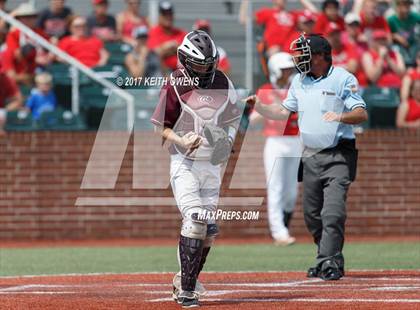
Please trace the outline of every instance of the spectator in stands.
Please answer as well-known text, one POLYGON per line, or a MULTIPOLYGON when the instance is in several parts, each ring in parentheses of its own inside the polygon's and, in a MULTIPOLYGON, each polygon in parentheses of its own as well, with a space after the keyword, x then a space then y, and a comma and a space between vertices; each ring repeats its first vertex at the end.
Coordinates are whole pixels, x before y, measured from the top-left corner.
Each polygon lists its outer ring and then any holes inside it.
POLYGON ((106 64, 109 58, 109 54, 106 50, 102 41, 94 36, 89 36, 87 30, 87 23, 85 18, 80 16, 74 16, 70 23, 70 31, 71 35, 65 37, 59 41, 58 47, 84 64, 89 67, 102 66, 106 64))
POLYGON ((392 33, 393 40, 403 57, 407 65, 413 65, 415 62, 415 56, 420 47, 420 33, 416 32, 416 28, 420 27, 420 14, 411 10, 412 0, 396 0, 395 13, 387 19, 389 25, 392 33))
POLYGON ((360 59, 363 54, 368 48, 366 37, 362 34, 361 27, 361 20, 359 15, 351 12, 345 16, 346 31, 341 34, 344 45, 351 46, 355 50, 359 59, 360 59))
POLYGON ((136 40, 132 36, 134 29, 140 26, 144 25, 149 26, 146 18, 141 15, 140 9, 141 1, 139 0, 126 0, 126 5, 127 5, 126 9, 117 15, 117 28, 118 36, 126 43, 130 44, 134 46, 136 44, 136 40))
POLYGON ((326 28, 329 23, 332 22, 336 23, 340 31, 345 31, 345 25, 343 17, 340 14, 340 3, 336 0, 325 0, 322 4, 322 12, 319 12, 316 6, 314 6, 310 0, 303 0, 302 3, 306 9, 310 10, 314 13, 318 14, 318 15, 314 29, 314 33, 324 34, 326 28))
POLYGON ((332 48, 332 53, 333 65, 336 66, 345 68, 348 71, 352 73, 356 73, 358 66, 358 56, 356 50, 352 48, 352 46, 343 43, 341 37, 341 31, 338 25, 334 22, 330 22, 327 26, 325 32, 326 37, 330 44, 332 48))
POLYGON ((295 29, 291 32, 284 46, 285 51, 289 52, 291 43, 299 37, 302 32, 303 32, 308 35, 314 33, 314 29, 316 18, 316 14, 315 14, 311 11, 307 9, 303 9, 305 10, 299 12, 295 12, 296 20, 296 25, 295 29))
MULTIPOLYGON (((50 60, 47 53, 36 43, 37 42, 23 33, 17 28, 12 28, 9 32, 6 39, 6 48, 2 59, 4 70, 7 74, 19 84, 32 85, 35 71, 38 65, 46 65, 50 60)), ((36 27, 37 15, 39 14, 31 3, 23 3, 12 13, 18 20, 38 34, 46 38, 45 33, 40 29, 36 27)))
POLYGON ((67 26, 69 21, 72 14, 72 10, 68 7, 65 6, 65 0, 49 0, 49 7, 43 10, 40 14, 38 20, 38 27, 42 29, 48 36, 52 38, 52 42, 56 42, 65 35, 66 35, 68 31, 67 26))
POLYGON ((57 104, 57 100, 55 95, 52 89, 52 78, 51 74, 45 72, 38 74, 35 78, 36 88, 32 89, 31 93, 26 102, 26 108, 31 111, 33 117, 36 121, 40 118, 42 113, 52 111, 56 108, 57 104))
POLYGON ((172 3, 168 1, 164 1, 159 4, 159 21, 158 25, 151 29, 148 42, 149 49, 153 50, 161 57, 163 68, 171 71, 176 69, 178 64, 177 53, 177 48, 179 44, 181 44, 186 33, 185 31, 174 27, 174 9, 172 3))
MULTIPOLYGON (((405 72, 405 66, 401 55, 397 52, 392 50, 388 34, 385 30, 375 30, 372 34, 372 41, 369 50, 364 53, 362 57, 362 64, 364 72, 366 76, 366 82, 369 82, 380 87, 401 88, 401 79, 405 72)), ((362 85, 363 79, 359 79, 360 84, 362 85)))
POLYGON ((108 0, 92 0, 93 9, 94 11, 92 15, 88 17, 87 22, 90 35, 94 36, 102 40, 103 42, 114 41, 118 39, 116 21, 113 16, 108 14, 109 3, 108 0))
POLYGON ((126 66, 131 76, 136 78, 141 77, 146 77, 161 76, 161 67, 160 60, 157 54, 153 51, 148 48, 147 43, 149 32, 148 27, 144 25, 139 27, 134 30, 133 36, 136 40, 136 44, 134 48, 131 53, 127 54, 125 61, 126 66))
POLYGON ((369 42, 372 38, 372 32, 376 30, 381 30, 386 32, 390 37, 390 30, 387 22, 383 16, 379 14, 378 1, 376 0, 363 0, 360 11, 358 11, 356 6, 354 12, 360 15, 361 21, 361 29, 363 33, 366 37, 369 42))
POLYGON ((418 79, 413 82, 411 88, 410 94, 410 98, 406 101, 401 102, 397 112, 397 118, 396 123, 398 128, 420 128, 420 80, 418 79))
POLYGON ((416 55, 416 67, 413 68, 409 68, 402 81, 401 94, 400 92, 401 101, 403 102, 408 100, 409 95, 411 87, 413 82, 420 79, 420 51, 418 51, 416 55))
MULTIPOLYGON (((309 35, 315 33, 314 29, 317 18, 316 14, 307 9, 305 9, 297 14, 297 29, 300 33, 304 32, 309 35)), ((295 40, 299 36, 293 36, 295 40)))
POLYGON ((295 27, 295 16, 285 9, 286 0, 273 0, 273 7, 264 7, 258 10, 255 14, 255 19, 256 23, 264 28, 263 38, 265 45, 266 54, 268 57, 283 50, 289 51, 289 46, 287 46, 289 36, 293 31, 295 27))
MULTIPOLYGON (((219 58, 218 69, 228 75, 229 75, 231 69, 231 65, 229 59, 225 50, 219 46, 217 46, 217 49, 219 54, 219 58)), ((211 25, 209 21, 205 19, 199 19, 194 23, 193 30, 201 30, 207 32, 211 37, 211 25)))
POLYGON ((0 136, 4 136, 4 127, 6 120, 7 112, 17 110, 21 107, 22 101, 22 97, 18 87, 15 81, 3 72, 0 67, 0 86, 1 84, 0 91, 0 136))

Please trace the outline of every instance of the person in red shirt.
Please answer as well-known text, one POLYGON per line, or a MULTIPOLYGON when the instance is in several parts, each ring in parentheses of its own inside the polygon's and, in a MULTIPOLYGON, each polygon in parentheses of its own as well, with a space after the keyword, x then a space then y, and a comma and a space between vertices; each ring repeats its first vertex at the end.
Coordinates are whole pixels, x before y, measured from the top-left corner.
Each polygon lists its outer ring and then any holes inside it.
POLYGON ((345 30, 345 25, 343 17, 339 14, 339 2, 336 0, 325 0, 322 5, 322 12, 318 16, 314 29, 314 32, 320 34, 324 34, 328 24, 331 22, 335 22, 341 32, 345 30))
MULTIPOLYGON (((6 49, 3 54, 2 61, 3 68, 7 75, 19 84, 32 85, 35 71, 37 65, 46 65, 49 61, 48 56, 42 48, 38 47, 37 43, 29 37, 24 34, 17 28, 12 28, 6 38, 6 49)), ((12 13, 18 20, 38 34, 46 38, 45 34, 41 29, 36 27, 37 17, 38 13, 32 4, 23 3, 12 13)))
POLYGON ((117 29, 118 35, 124 42, 134 46, 137 44, 136 40, 133 36, 134 30, 138 27, 145 26, 149 27, 149 23, 147 19, 143 15, 142 17, 140 9, 141 1, 139 0, 125 0, 127 6, 126 9, 118 14, 116 19, 117 25, 117 29))
POLYGON ((353 74, 356 73, 358 66, 358 56, 356 50, 351 47, 353 46, 346 45, 342 42, 341 35, 341 31, 336 23, 330 22, 327 26, 325 33, 326 37, 332 48, 332 57, 334 66, 342 67, 353 74))
MULTIPOLYGON (((253 111, 250 117, 251 124, 264 121, 264 134, 266 137, 266 142, 264 152, 264 163, 267 181, 268 213, 271 235, 277 245, 289 245, 295 242, 295 238, 291 237, 288 230, 290 222, 296 202, 297 194, 297 176, 302 148, 299 136, 299 131, 296 112, 292 114, 287 121, 277 121, 266 119, 257 112, 253 111)), ((294 63, 291 55, 287 53, 281 52, 271 56, 269 60, 268 65, 270 76, 270 83, 262 85, 256 94, 264 104, 272 104, 282 102, 286 97, 290 83, 295 73, 294 63)))
POLYGON ((379 15, 378 8, 378 4, 377 0, 364 0, 361 11, 359 12, 361 20, 361 29, 363 33, 366 37, 369 42, 372 37, 372 33, 376 30, 380 30, 385 31, 391 39, 391 32, 388 24, 386 20, 383 16, 379 15))
POLYGON ((296 26, 295 28, 290 34, 284 45, 283 50, 286 52, 290 52, 290 46, 293 41, 295 41, 296 37, 299 37, 303 31, 307 35, 315 33, 314 32, 314 28, 317 16, 317 15, 308 9, 304 9, 303 11, 298 11, 294 12, 296 17, 296 26))
POLYGON ((369 82, 380 87, 401 88, 401 79, 405 72, 405 64, 400 54, 390 48, 390 39, 387 32, 383 30, 377 30, 372 33, 372 41, 369 50, 364 53, 362 57, 362 62, 363 72, 359 80, 360 85, 364 86, 369 82))
POLYGON ((280 51, 284 50, 284 48, 286 41, 294 30, 296 24, 295 15, 285 10, 285 0, 273 0, 273 7, 264 7, 258 10, 255 14, 255 20, 257 24, 264 27, 264 34, 263 36, 266 47, 266 53, 268 57, 280 51))
POLYGON ((420 79, 416 79, 418 80, 413 81, 411 88, 411 93, 410 91, 411 97, 406 101, 402 101, 398 109, 397 114, 397 118, 396 123, 398 128, 420 128, 420 79))
POLYGON ((341 34, 341 38, 344 44, 353 48, 356 52, 358 58, 361 58, 363 53, 368 49, 367 42, 365 36, 363 36, 361 28, 361 20, 359 15, 351 12, 345 16, 346 31, 341 34))
POLYGON ((400 96, 402 102, 408 100, 409 95, 411 87, 413 82, 417 80, 420 80, 420 51, 418 51, 416 55, 416 67, 408 69, 402 81, 400 96))
MULTIPOLYGON (((228 75, 229 75, 231 69, 231 65, 229 59, 225 50, 219 46, 216 46, 219 56, 218 70, 219 70, 228 75)), ((209 21, 205 19, 199 19, 194 23, 193 30, 200 30, 204 31, 210 35, 211 36, 212 36, 211 31, 211 25, 209 21)))
POLYGON ((1 84, 0 91, 0 136, 3 136, 4 134, 3 128, 6 121, 6 116, 8 111, 18 110, 22 105, 22 97, 16 82, 3 72, 0 66, 0 86, 1 84))
POLYGON ((102 66, 106 64, 109 58, 109 53, 105 50, 103 42, 99 39, 95 37, 87 35, 87 23, 85 17, 75 16, 70 23, 70 29, 71 35, 65 37, 59 41, 58 47, 84 64, 89 67, 102 66))
POLYGON ((177 47, 181 44, 186 33, 185 31, 174 27, 174 9, 172 3, 165 1, 159 4, 159 24, 150 30, 148 42, 148 47, 160 56, 163 64, 165 68, 171 71, 176 70, 178 66, 177 47))
MULTIPOLYGON (((309 35, 309 34, 313 34, 315 30, 314 29, 317 18, 317 14, 314 13, 307 9, 302 10, 304 11, 297 12, 297 28, 300 32, 304 32, 309 35)), ((296 38, 296 36, 293 37, 296 38)))

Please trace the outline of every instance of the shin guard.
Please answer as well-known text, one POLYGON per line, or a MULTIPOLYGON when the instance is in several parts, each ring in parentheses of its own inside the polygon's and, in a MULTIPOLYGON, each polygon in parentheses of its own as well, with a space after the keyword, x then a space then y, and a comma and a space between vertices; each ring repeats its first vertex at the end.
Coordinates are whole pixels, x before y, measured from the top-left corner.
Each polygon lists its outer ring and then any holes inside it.
POLYGON ((200 262, 200 263, 197 276, 198 278, 198 276, 202 270, 206 261, 206 259, 208 255, 211 248, 209 247, 205 247, 204 249, 203 247, 202 256, 200 262))
POLYGON ((181 235, 179 243, 179 254, 181 265, 181 287, 183 291, 194 291, 199 271, 203 248, 203 240, 197 239, 188 238, 181 235))

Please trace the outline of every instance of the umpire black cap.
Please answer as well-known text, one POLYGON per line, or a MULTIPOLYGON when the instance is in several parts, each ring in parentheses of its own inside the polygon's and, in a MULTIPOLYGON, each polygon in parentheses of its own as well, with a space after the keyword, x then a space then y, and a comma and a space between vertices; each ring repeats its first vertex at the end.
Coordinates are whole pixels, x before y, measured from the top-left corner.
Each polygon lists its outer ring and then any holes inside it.
POLYGON ((327 39, 320 35, 314 34, 307 36, 307 40, 312 54, 324 54, 328 55, 331 54, 332 49, 330 44, 327 39))

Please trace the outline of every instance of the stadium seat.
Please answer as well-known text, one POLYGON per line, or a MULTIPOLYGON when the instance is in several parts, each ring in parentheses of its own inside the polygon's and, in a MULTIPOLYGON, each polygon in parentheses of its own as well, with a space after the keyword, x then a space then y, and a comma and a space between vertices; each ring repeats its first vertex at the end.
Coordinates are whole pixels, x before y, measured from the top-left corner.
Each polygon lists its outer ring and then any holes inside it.
MULTIPOLYGON (((67 109, 71 109, 72 93, 72 80, 69 68, 69 65, 61 63, 53 63, 47 67, 47 71, 51 73, 53 77, 54 89, 55 95, 56 93, 57 100, 63 108, 67 109)), ((90 79, 86 76, 80 72, 79 77, 79 83, 81 86, 88 85, 91 83, 90 79)))
POLYGON ((24 85, 20 85, 19 88, 20 91, 24 99, 25 99, 30 95, 32 88, 31 86, 24 85))
POLYGON ((130 45, 118 42, 111 42, 105 44, 105 49, 110 53, 110 57, 108 61, 108 64, 113 65, 123 65, 125 60, 125 55, 130 52, 132 48, 131 47, 130 45))
POLYGON ((85 107, 93 107, 104 108, 111 92, 110 90, 99 85, 92 85, 90 86, 84 86, 80 88, 80 91, 81 105, 85 107))
POLYGON ((86 121, 89 128, 94 130, 99 128, 103 113, 110 94, 111 93, 109 89, 104 88, 97 84, 90 86, 83 86, 80 90, 81 108, 84 112, 86 117, 86 121))
POLYGON ((53 77, 54 84, 57 85, 71 85, 71 77, 69 69, 69 67, 67 64, 57 63, 53 63, 47 67, 47 71, 51 73, 53 77))
POLYGON ((130 75, 129 74, 124 65, 118 64, 109 64, 100 67, 96 67, 95 66, 94 71, 98 73, 98 75, 110 81, 111 82, 115 83, 115 80, 120 77, 124 79, 125 78, 130 75))
POLYGON ((5 128, 6 131, 33 131, 37 129, 36 123, 33 119, 31 113, 23 110, 19 111, 12 111, 7 113, 7 118, 5 128))
POLYGON ((395 123, 396 113, 399 103, 399 97, 397 89, 389 88, 381 88, 374 86, 370 86, 365 89, 363 93, 363 97, 366 103, 369 114, 369 128, 395 128, 395 123))
POLYGON ((87 126, 82 119, 82 117, 78 115, 74 115, 71 111, 59 109, 48 112, 44 112, 41 116, 38 122, 38 126, 39 130, 69 131, 81 131, 86 130, 87 126))
POLYGON ((159 97, 160 89, 156 88, 142 89, 138 86, 137 90, 131 91, 129 92, 134 96, 135 100, 135 104, 136 108, 143 109, 154 109, 156 106, 159 99, 159 97))
POLYGON ((136 131, 142 131, 153 130, 154 127, 150 121, 150 118, 154 110, 153 109, 137 108, 136 109, 135 122, 135 126, 134 127, 136 131))

